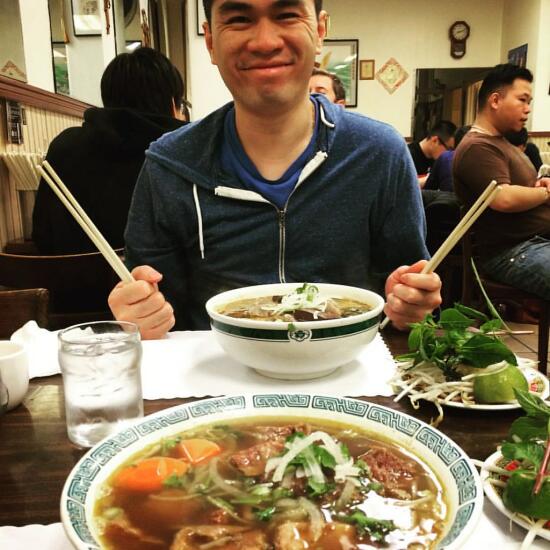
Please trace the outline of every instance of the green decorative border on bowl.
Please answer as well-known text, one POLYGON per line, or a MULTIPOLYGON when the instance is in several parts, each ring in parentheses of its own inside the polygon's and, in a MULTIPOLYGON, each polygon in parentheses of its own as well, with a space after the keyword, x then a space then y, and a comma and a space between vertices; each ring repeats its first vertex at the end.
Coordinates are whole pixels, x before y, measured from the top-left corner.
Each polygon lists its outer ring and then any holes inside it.
MULTIPOLYGON (((91 533, 86 517, 86 507, 89 490, 94 480, 104 467, 121 452, 143 438, 153 435, 164 428, 183 423, 182 430, 186 429, 185 423, 196 419, 208 421, 209 416, 230 412, 231 418, 239 418, 239 411, 247 411, 246 416, 254 416, 254 409, 260 414, 265 409, 300 409, 300 416, 307 416, 306 409, 338 413, 358 418, 364 418, 399 432, 428 449, 442 460, 455 480, 459 496, 459 506, 452 525, 444 539, 440 543, 437 549, 447 548, 462 535, 469 522, 477 521, 482 511, 482 489, 477 471, 463 451, 451 439, 422 421, 393 409, 359 400, 321 395, 297 394, 276 394, 239 395, 207 399, 170 408, 146 417, 132 426, 102 441, 88 452, 76 465, 66 481, 61 500, 61 513, 65 529, 70 539, 78 548, 88 550, 99 550, 99 546, 91 533)), ((345 422, 345 418, 338 420, 345 422)))
POLYGON ((291 340, 297 342, 327 340, 335 339, 367 331, 378 324, 381 316, 377 316, 357 323, 335 327, 312 329, 303 329, 292 323, 281 323, 281 330, 271 329, 251 328, 227 324, 217 320, 211 319, 211 324, 212 328, 222 333, 245 339, 275 342, 287 342, 291 340))

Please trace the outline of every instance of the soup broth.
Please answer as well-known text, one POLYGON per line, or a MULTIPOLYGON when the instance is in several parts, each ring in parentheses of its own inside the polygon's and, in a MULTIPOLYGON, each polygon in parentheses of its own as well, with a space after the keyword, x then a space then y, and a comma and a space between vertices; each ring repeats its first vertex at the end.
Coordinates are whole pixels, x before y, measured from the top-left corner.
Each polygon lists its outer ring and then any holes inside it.
POLYGON ((207 426, 178 434, 149 447, 122 466, 107 480, 95 508, 95 518, 104 546, 112 550, 168 549, 173 550, 297 550, 311 548, 322 550, 345 550, 377 547, 418 549, 435 548, 443 532, 446 510, 439 481, 426 465, 403 449, 349 426, 317 420, 273 419, 249 419, 207 426))

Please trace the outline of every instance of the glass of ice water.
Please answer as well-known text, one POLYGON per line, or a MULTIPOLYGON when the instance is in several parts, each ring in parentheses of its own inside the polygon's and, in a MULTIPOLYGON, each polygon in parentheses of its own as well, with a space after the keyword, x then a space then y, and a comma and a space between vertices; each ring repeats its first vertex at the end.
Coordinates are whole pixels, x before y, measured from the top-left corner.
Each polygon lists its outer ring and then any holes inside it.
POLYGON ((142 350, 138 327, 132 323, 113 321, 101 321, 72 326, 59 332, 58 337, 58 355, 63 378, 68 437, 74 443, 83 447, 91 447, 105 437, 131 424, 133 420, 143 416, 143 405, 140 368, 142 350))

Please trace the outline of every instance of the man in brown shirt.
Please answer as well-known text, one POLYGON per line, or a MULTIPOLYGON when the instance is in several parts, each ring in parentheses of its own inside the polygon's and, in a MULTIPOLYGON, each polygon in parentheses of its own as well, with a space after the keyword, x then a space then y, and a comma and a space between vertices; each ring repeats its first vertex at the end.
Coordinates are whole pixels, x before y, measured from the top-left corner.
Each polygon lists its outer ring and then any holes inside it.
POLYGON ((495 67, 484 80, 479 92, 477 117, 474 124, 455 152, 453 171, 455 191, 465 205, 470 206, 484 190, 493 179, 502 187, 493 202, 476 223, 476 252, 479 267, 494 279, 550 299, 550 206, 550 178, 537 178, 537 174, 528 158, 504 138, 503 134, 510 131, 519 131, 524 126, 530 111, 532 74, 529 70, 510 64, 502 64, 495 67))

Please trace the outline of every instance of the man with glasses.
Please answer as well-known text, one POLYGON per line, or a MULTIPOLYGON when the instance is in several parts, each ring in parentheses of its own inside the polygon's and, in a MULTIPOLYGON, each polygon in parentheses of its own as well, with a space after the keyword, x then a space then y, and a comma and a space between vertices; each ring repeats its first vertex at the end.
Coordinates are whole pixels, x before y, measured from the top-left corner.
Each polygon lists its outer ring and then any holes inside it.
POLYGON ((429 173, 436 159, 445 152, 454 148, 454 134, 457 128, 455 124, 449 121, 443 120, 433 126, 425 138, 419 142, 414 142, 409 144, 409 150, 413 159, 418 178, 419 186, 423 188, 429 173))

